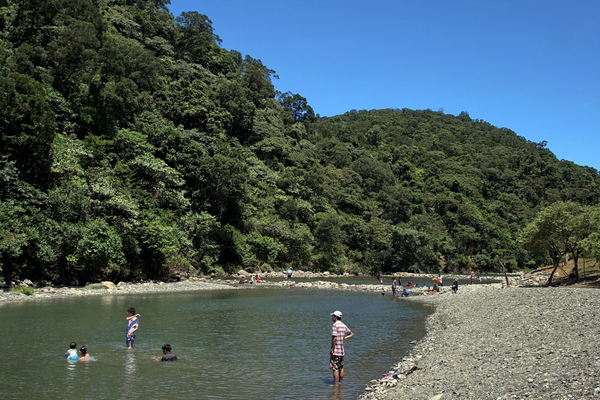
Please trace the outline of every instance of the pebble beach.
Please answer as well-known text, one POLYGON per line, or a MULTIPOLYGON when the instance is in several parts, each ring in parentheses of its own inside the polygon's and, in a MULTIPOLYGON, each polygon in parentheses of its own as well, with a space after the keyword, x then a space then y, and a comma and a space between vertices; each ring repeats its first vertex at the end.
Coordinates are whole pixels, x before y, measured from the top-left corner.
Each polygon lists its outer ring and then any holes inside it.
POLYGON ((359 400, 376 399, 380 400, 407 399, 415 400, 482 399, 583 399, 600 398, 600 350, 598 346, 598 319, 600 303, 600 292, 596 289, 570 288, 516 287, 493 284, 489 285, 462 285, 456 295, 448 292, 431 296, 415 297, 409 300, 434 305, 435 311, 426 321, 427 335, 382 378, 373 380, 359 400))

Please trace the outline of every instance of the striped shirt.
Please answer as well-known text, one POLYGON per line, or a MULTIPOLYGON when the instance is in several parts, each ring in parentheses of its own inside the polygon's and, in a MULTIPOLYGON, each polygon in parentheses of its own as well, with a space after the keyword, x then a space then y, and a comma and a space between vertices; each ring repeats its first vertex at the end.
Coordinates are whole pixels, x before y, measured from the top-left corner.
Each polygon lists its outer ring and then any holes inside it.
POLYGON ((335 347, 333 353, 334 356, 344 356, 345 352, 343 344, 345 336, 350 335, 351 331, 345 324, 338 320, 333 324, 332 329, 332 337, 335 337, 336 339, 335 347))

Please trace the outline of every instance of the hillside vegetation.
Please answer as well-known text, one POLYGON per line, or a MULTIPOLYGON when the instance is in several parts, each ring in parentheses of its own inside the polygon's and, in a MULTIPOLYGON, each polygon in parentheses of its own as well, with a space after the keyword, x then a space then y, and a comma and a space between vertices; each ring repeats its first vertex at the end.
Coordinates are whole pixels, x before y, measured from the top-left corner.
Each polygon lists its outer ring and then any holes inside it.
POLYGON ((471 119, 465 111, 457 116, 429 110, 392 109, 352 111, 335 117, 320 117, 300 94, 277 92, 273 85, 276 74, 255 57, 223 49, 208 17, 193 11, 174 18, 168 11, 169 0, 0 0, 0 272, 5 278, 82 282, 112 279, 168 278, 175 273, 213 273, 294 268, 339 272, 447 271, 516 269, 551 262, 547 254, 527 251, 517 240, 518 233, 545 205, 568 200, 587 206, 598 206, 600 199, 600 177, 597 170, 557 160, 544 143, 533 143, 509 130, 471 119))

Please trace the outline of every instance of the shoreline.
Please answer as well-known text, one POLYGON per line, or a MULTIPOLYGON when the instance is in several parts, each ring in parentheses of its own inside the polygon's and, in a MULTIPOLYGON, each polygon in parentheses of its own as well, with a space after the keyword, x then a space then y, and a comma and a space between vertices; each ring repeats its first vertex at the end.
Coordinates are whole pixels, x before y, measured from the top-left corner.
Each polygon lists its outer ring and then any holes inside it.
MULTIPOLYGON (((62 298, 83 296, 125 294, 177 292, 207 290, 240 290, 258 287, 269 288, 288 288, 292 287, 310 289, 351 291, 378 292, 391 294, 391 281, 383 284, 351 284, 320 280, 319 278, 333 279, 347 277, 351 275, 335 275, 327 273, 310 273, 301 271, 289 280, 283 280, 283 273, 273 273, 263 274, 260 284, 251 284, 247 282, 240 284, 237 277, 211 279, 212 278, 185 278, 175 282, 152 281, 139 283, 129 282, 121 282, 117 284, 107 281, 85 286, 49 286, 37 287, 30 282, 16 287, 29 287, 34 288, 34 293, 29 295, 11 291, 6 285, 0 291, 0 305, 17 302, 55 298, 62 298), (297 281, 293 278, 311 278, 311 281, 297 281), (279 279, 273 282, 268 279, 279 279)), ((403 273, 395 275, 386 275, 386 277, 400 276, 404 278, 430 278, 437 275, 431 274, 421 274, 403 273)), ((423 295, 425 290, 424 286, 409 288, 404 286, 409 292, 411 296, 418 296, 423 295)), ((441 291, 450 291, 450 286, 442 286, 441 291)), ((451 276, 466 279, 464 275, 455 275, 451 276)))
POLYGON ((45 299, 103 295, 110 295, 152 293, 177 292, 205 290, 214 290, 237 289, 235 285, 225 281, 209 281, 205 279, 191 279, 178 282, 157 282, 129 283, 121 282, 117 284, 107 281, 82 287, 64 286, 59 287, 51 286, 36 288, 34 294, 30 295, 26 295, 21 293, 14 293, 9 290, 0 292, 0 305, 23 301, 41 300, 45 299))
MULTIPOLYGON (((155 293, 206 290, 242 289, 255 287, 255 284, 246 283, 239 285, 239 277, 233 277, 210 278, 183 278, 179 281, 150 281, 138 283, 132 282, 120 282, 116 284, 109 281, 102 282, 85 286, 54 285, 36 286, 30 281, 26 280, 18 285, 12 285, 3 284, 0 288, 0 305, 23 301, 27 301, 51 298, 59 298, 94 295, 105 295, 135 293, 155 293), (10 287, 24 287, 34 288, 35 292, 30 295, 11 291, 10 287)), ((337 275, 326 272, 322 273, 315 273, 303 271, 294 271, 294 276, 290 281, 284 280, 285 274, 281 272, 273 272, 261 274, 260 287, 285 287, 312 288, 328 290, 339 290, 362 291, 391 293, 391 282, 387 281, 383 284, 346 284, 319 280, 319 278, 333 279, 354 276, 371 276, 369 275, 337 275), (293 278, 310 278, 315 280, 308 282, 297 282, 293 278), (283 279, 272 282, 268 279, 283 279)), ((433 278, 438 274, 423 274, 403 272, 385 275, 385 278, 399 277, 405 278, 433 278)), ((407 288, 412 296, 423 294, 423 287, 407 288)), ((468 279, 469 275, 457 274, 455 275, 445 275, 447 279, 456 277, 463 279, 468 279)), ((442 290, 449 290, 449 286, 443 286, 442 290)), ((516 281, 515 275, 510 279, 516 281)))
POLYGON ((419 301, 434 306, 434 311, 426 320, 426 334, 384 377, 372 380, 359 400, 399 400, 496 399, 570 399, 588 399, 600 396, 600 350, 597 345, 597 331, 596 320, 600 313, 600 291, 587 288, 542 287, 504 287, 500 284, 485 285, 462 285, 457 294, 444 293, 431 296, 409 298, 410 301, 419 301))

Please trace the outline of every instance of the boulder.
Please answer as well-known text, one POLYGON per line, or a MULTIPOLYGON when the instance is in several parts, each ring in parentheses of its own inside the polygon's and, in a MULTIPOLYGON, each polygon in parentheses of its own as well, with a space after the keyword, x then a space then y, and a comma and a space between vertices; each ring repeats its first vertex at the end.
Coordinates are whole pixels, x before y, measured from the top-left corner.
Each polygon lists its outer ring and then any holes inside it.
POLYGON ((112 282, 108 281, 101 281, 103 282, 99 283, 107 289, 115 289, 116 285, 112 282))

